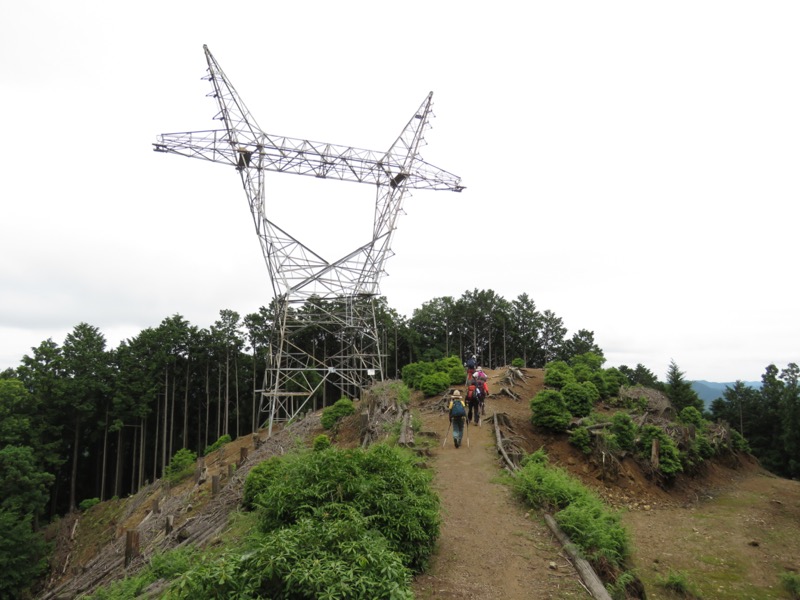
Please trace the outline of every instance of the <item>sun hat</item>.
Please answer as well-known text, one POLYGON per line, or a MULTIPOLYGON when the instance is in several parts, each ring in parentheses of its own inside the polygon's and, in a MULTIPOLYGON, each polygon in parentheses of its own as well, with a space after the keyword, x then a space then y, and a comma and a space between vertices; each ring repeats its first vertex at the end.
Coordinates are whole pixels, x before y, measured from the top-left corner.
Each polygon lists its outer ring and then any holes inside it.
POLYGON ((452 394, 453 397, 459 397, 461 396, 461 392, 458 390, 454 390, 452 394))

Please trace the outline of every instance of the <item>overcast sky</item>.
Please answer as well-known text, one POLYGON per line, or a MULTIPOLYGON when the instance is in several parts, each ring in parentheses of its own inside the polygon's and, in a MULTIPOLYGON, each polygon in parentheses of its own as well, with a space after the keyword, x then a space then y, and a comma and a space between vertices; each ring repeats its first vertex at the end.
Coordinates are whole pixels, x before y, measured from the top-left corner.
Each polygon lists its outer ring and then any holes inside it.
MULTIPOLYGON (((510 302, 523 292, 561 318, 570 333, 590 329, 611 366, 644 364, 664 381, 670 359, 692 380, 759 380, 767 365, 800 362, 800 304, 797 293, 800 139, 800 5, 796 1, 550 2, 207 2, 38 1, 0 3, 0 103, 5 141, 0 150, 0 369, 15 366, 47 337, 58 343, 81 321, 99 327, 111 347, 177 312, 199 327, 211 326, 223 308, 247 314, 270 302, 271 288, 241 183, 234 168, 151 151, 157 134, 218 128, 202 46, 206 43, 262 128, 268 133, 376 150, 387 150, 430 90, 435 94, 432 126, 422 158, 463 178, 464 193, 416 191, 404 205, 382 289, 391 306, 407 317, 426 300, 491 288, 510 302)), ((375 191, 369 186, 270 173, 266 198, 270 217, 331 261, 368 241, 375 191)))

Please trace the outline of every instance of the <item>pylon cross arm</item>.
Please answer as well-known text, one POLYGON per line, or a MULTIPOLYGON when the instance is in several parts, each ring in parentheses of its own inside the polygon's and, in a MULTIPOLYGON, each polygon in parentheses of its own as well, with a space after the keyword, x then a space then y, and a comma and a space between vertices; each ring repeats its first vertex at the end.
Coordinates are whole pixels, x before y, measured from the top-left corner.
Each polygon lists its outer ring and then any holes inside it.
POLYGON ((232 144, 227 130, 208 130, 202 131, 160 134, 154 144, 154 150, 230 165, 238 169, 249 168, 317 177, 396 187, 403 181, 408 188, 459 191, 463 190, 459 177, 419 159, 413 161, 409 168, 389 153, 293 138, 263 134, 257 141, 232 144))

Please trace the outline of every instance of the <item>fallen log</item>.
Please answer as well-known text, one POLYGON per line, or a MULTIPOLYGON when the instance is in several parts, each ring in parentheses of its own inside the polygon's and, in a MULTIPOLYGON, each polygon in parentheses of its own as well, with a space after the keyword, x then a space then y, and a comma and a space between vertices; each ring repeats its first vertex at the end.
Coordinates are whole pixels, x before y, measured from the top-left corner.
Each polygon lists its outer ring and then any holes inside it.
POLYGON ((567 535, 562 531, 553 517, 545 512, 544 518, 548 526, 572 559, 576 570, 587 588, 594 598, 598 600, 612 600, 599 577, 591 566, 585 559, 581 557, 577 548, 569 539, 567 535))
POLYGON ((516 471, 518 468, 516 464, 512 462, 504 448, 503 443, 502 436, 499 427, 498 419, 496 413, 493 416, 494 427, 496 438, 496 444, 498 449, 509 468, 512 472, 516 471))

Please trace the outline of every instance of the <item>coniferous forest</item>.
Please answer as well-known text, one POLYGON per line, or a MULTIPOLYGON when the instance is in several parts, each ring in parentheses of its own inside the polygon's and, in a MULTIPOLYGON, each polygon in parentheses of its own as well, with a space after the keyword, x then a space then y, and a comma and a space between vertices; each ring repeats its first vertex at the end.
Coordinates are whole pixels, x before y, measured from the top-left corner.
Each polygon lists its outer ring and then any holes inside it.
MULTIPOLYGON (((61 343, 48 338, 21 358, 19 366, 0 373, 0 522, 11 546, 27 545, 35 555, 39 539, 31 536, 42 524, 87 502, 129 495, 165 473, 175 453, 187 448, 198 455, 221 438, 249 435, 260 423, 258 404, 271 325, 271 309, 264 307, 245 316, 223 309, 209 328, 200 328, 176 314, 109 349, 102 331, 88 323, 78 323, 61 343)), ((603 356, 591 330, 579 329, 570 336, 561 318, 549 310, 540 310, 526 293, 509 302, 489 289, 466 291, 460 298, 439 297, 422 304, 408 319, 379 301, 378 320, 386 378, 397 378, 408 363, 475 354, 482 365, 492 368, 515 363, 541 368, 554 361, 566 361, 589 352, 603 356)), ((747 439, 754 454, 774 473, 788 477, 800 476, 800 370, 793 362, 783 370, 767 365, 760 390, 737 383, 712 404, 708 419, 725 419, 747 439)), ((704 407, 673 361, 663 383, 644 365, 614 369, 623 381, 657 388, 667 393, 678 411, 687 406, 704 407)), ((304 328, 301 343, 309 352, 337 342, 333 333, 311 326, 304 328)), ((314 408, 332 404, 340 399, 336 389, 321 389, 314 408)), ((303 319, 302 308, 292 318, 303 319)))

